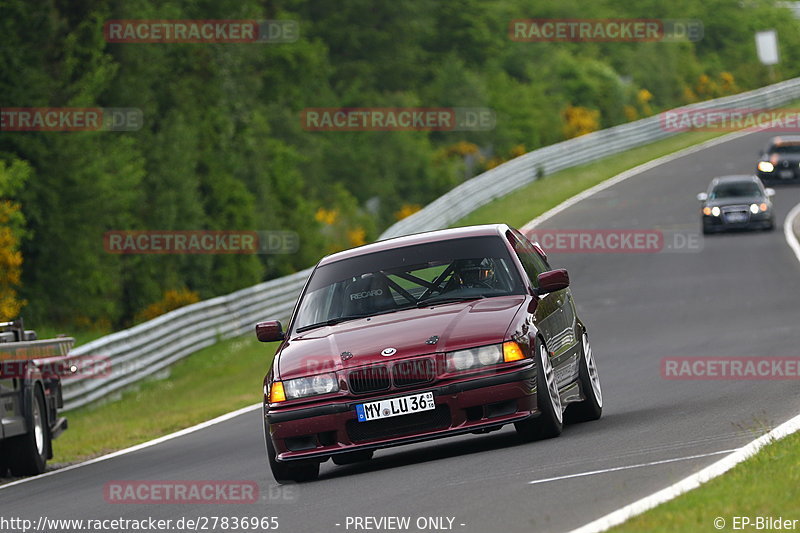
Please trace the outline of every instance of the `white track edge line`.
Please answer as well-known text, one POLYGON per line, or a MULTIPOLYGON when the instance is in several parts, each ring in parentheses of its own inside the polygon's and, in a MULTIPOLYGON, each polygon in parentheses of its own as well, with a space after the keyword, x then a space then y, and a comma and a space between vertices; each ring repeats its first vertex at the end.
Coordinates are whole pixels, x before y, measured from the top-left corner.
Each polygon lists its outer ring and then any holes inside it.
POLYGON ((605 531, 612 527, 622 524, 629 519, 692 490, 721 475, 740 463, 753 456, 766 445, 794 433, 800 429, 800 414, 720 460, 672 485, 623 507, 585 525, 571 531, 570 533, 596 533, 605 531))
POLYGON ((56 470, 52 470, 36 476, 24 478, 0 485, 0 491, 7 488, 49 477, 58 474, 132 453, 206 428, 229 420, 238 416, 255 410, 261 407, 261 403, 256 403, 222 415, 215 418, 161 437, 89 460, 83 462, 70 465, 56 470))
POLYGON ((713 456, 725 454, 729 454, 738 450, 737 448, 681 457, 677 457, 644 463, 640 463, 583 472, 534 480, 527 482, 528 485, 533 485, 565 480, 602 474, 611 473, 633 469, 649 467, 698 459, 713 456))
POLYGON ((800 215, 800 204, 797 204, 787 215, 784 224, 784 236, 789 246, 795 254, 796 258, 800 261, 800 243, 793 230, 794 220, 796 218, 800 215))

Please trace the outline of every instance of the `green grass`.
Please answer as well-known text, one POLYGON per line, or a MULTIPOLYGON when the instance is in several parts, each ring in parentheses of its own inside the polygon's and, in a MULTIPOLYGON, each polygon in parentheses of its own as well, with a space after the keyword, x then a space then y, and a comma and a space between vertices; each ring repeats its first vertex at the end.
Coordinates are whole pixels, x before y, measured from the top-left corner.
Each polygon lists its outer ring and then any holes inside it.
MULTIPOLYGON (((715 531, 714 520, 720 516, 726 521, 722 531, 734 531, 733 516, 749 517, 753 520, 759 516, 799 520, 789 531, 800 531, 800 434, 795 433, 762 449, 757 455, 738 465, 724 475, 714 479, 702 486, 610 530, 615 533, 659 533, 715 531)), ((755 527, 751 526, 744 531, 756 531, 755 527)), ((778 531, 762 527, 761 531, 778 531)))
POLYGON ((278 343, 261 344, 252 335, 215 344, 196 353, 173 365, 160 376, 147 379, 104 401, 66 413, 70 428, 54 441, 54 463, 68 463, 96 456, 140 443, 196 424, 261 400, 262 383, 278 343))
POLYGON ((519 227, 567 199, 626 170, 660 157, 723 135, 729 132, 691 132, 676 135, 667 139, 621 153, 584 165, 563 170, 538 180, 482 207, 453 224, 451 227, 491 223, 506 223, 515 227, 519 227))

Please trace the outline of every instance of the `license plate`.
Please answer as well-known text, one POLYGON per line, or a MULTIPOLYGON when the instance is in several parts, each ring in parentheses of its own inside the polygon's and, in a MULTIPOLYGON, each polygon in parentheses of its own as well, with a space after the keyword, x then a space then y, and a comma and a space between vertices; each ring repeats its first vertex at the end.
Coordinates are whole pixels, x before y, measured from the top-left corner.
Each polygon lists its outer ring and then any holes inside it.
POLYGON ((370 402, 356 405, 356 413, 359 422, 363 422, 421 412, 435 409, 435 405, 432 391, 423 393, 401 397, 370 402))
POLYGON ((734 223, 745 222, 747 219, 747 215, 743 213, 731 213, 726 216, 726 220, 729 222, 734 223))
POLYGON ((785 179, 790 179, 794 177, 794 175, 793 171, 789 170, 781 170, 779 174, 780 178, 785 179))

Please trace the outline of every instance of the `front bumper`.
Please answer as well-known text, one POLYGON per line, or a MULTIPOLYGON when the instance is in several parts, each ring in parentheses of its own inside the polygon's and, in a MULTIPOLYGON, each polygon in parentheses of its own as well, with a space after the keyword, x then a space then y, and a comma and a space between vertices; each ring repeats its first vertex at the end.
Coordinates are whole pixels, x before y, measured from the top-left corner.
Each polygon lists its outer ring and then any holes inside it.
POLYGON ((765 184, 788 183, 795 183, 800 182, 800 168, 795 163, 791 168, 779 167, 772 172, 767 172, 757 171, 757 175, 765 184))
POLYGON ((704 231, 722 231, 738 229, 767 229, 773 227, 774 221, 771 211, 755 214, 750 214, 747 220, 739 222, 732 222, 726 221, 724 216, 720 216, 716 217, 707 215, 702 215, 702 223, 704 231))
POLYGON ((536 366, 532 363, 521 369, 457 382, 439 386, 435 385, 363 399, 354 399, 312 407, 269 411, 265 407, 264 418, 267 438, 271 438, 280 462, 306 459, 325 460, 332 455, 361 450, 384 448, 472 432, 486 432, 510 423, 521 421, 539 414, 536 402, 536 366), (357 422, 355 406, 361 403, 429 391, 434 392, 435 410, 366 422, 357 422))

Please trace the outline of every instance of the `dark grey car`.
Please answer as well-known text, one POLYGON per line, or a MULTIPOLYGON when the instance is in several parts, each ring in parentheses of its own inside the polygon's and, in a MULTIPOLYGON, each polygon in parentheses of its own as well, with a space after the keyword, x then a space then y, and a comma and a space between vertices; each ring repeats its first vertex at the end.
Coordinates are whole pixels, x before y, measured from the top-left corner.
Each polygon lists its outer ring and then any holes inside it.
POLYGON ((702 202, 701 213, 701 219, 702 229, 704 234, 735 229, 757 229, 770 230, 774 229, 775 221, 771 198, 776 193, 772 188, 766 188, 758 177, 750 175, 734 175, 714 178, 710 184, 707 192, 698 194, 697 199, 702 202))

